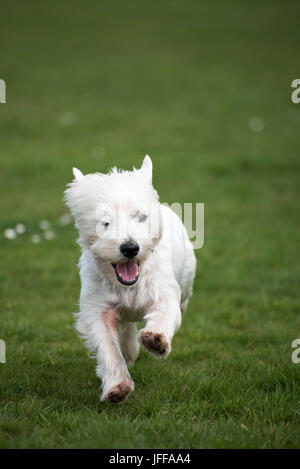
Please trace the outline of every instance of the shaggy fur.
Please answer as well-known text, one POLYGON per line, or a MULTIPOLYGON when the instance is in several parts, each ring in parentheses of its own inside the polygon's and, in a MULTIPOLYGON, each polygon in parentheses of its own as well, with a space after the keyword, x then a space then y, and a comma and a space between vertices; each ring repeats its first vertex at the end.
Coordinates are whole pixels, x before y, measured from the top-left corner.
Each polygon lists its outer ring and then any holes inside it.
POLYGON ((120 403, 133 391, 134 385, 127 367, 133 364, 139 354, 139 343, 155 357, 167 357, 171 350, 172 337, 181 325, 181 317, 191 296, 196 264, 193 248, 183 224, 176 214, 167 207, 159 203, 158 195, 152 185, 152 161, 147 155, 140 170, 120 171, 115 168, 108 174, 84 174, 74 167, 73 172, 75 178, 65 191, 65 199, 74 217, 79 233, 79 243, 82 249, 82 253, 79 263, 82 288, 80 296, 80 312, 76 314, 76 327, 81 336, 85 339, 87 347, 96 354, 97 363, 96 372, 102 381, 102 399, 120 403), (119 250, 127 241, 139 247, 139 252, 129 259, 119 250), (138 334, 135 322, 142 320, 146 323, 144 327, 138 334))

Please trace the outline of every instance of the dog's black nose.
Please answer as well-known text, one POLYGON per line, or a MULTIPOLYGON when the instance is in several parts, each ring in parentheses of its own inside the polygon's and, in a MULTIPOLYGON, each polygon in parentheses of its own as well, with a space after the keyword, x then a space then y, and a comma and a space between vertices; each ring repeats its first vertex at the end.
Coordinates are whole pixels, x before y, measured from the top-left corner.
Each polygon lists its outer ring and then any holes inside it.
POLYGON ((120 251, 125 257, 129 258, 133 258, 138 254, 139 250, 139 245, 135 242, 130 241, 123 243, 120 247, 120 251))

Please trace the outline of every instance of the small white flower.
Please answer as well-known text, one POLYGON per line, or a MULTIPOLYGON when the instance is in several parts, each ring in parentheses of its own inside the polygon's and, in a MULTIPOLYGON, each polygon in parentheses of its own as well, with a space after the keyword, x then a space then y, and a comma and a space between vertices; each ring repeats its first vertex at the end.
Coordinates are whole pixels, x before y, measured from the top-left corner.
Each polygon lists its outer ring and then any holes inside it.
POLYGON ((15 230, 17 234, 23 234, 26 230, 26 228, 24 224, 20 223, 16 225, 15 230))
POLYGON ((51 240, 55 238, 55 232, 51 230, 48 230, 44 232, 44 238, 47 240, 51 240))
POLYGON ((35 244, 39 244, 40 243, 42 239, 40 235, 38 234, 33 234, 31 237, 31 242, 35 244))
POLYGON ((65 111, 60 115, 59 122, 62 126, 73 126, 76 122, 77 121, 75 113, 71 111, 65 111))
POLYGON ((50 224, 49 221, 45 220, 41 220, 39 223, 39 227, 43 230, 47 230, 50 228, 50 224))
POLYGON ((15 239, 17 235, 16 234, 15 230, 11 228, 7 228, 4 232, 4 234, 5 238, 10 239, 10 240, 15 239))
POLYGON ((248 125, 250 129, 251 130, 256 133, 262 132, 264 130, 265 124, 263 120, 259 117, 253 117, 248 120, 248 125))
POLYGON ((58 221, 59 221, 59 224, 65 226, 63 225, 67 225, 71 223, 72 219, 70 214, 68 213, 63 214, 61 217, 60 217, 58 221))

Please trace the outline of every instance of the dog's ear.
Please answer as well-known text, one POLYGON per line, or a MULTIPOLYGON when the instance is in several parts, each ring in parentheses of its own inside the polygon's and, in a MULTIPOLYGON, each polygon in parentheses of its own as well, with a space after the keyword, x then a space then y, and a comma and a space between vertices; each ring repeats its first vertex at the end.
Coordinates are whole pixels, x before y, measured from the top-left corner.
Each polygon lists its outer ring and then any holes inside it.
POLYGON ((78 169, 74 167, 73 168, 73 174, 76 181, 78 181, 84 177, 83 173, 78 169))
POLYGON ((141 168, 141 170, 150 182, 151 184, 152 182, 152 162, 150 157, 148 156, 150 155, 146 155, 143 161, 141 168))

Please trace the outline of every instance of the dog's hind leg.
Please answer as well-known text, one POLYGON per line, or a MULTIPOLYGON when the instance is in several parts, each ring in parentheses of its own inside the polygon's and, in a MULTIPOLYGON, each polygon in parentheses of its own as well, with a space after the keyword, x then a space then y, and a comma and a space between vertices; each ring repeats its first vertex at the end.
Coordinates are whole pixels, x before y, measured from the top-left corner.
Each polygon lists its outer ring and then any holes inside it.
POLYGON ((133 365, 138 356, 140 347, 138 340, 138 335, 137 330, 136 323, 132 322, 126 323, 119 323, 119 333, 121 350, 125 360, 128 366, 133 365))
POLYGON ((184 314, 184 313, 186 310, 188 305, 189 299, 187 299, 181 303, 180 306, 182 314, 184 314))

